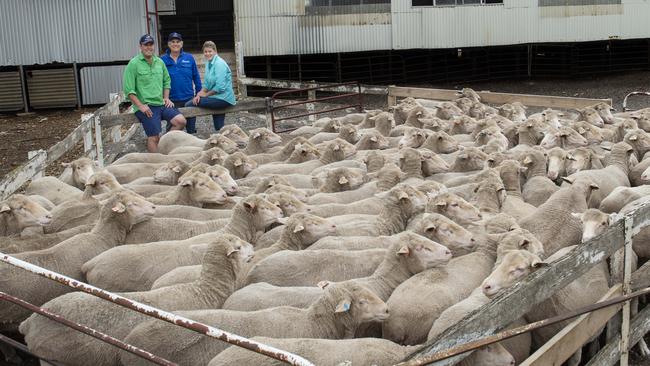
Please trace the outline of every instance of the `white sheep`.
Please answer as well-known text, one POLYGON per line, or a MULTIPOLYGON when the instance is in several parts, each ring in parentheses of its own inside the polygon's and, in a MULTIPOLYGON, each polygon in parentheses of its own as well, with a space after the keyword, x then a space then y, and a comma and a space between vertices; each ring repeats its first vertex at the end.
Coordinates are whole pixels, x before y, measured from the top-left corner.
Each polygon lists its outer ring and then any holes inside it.
POLYGON ((42 232, 42 227, 49 224, 52 219, 51 213, 30 197, 20 194, 14 194, 5 200, 0 202, 0 236, 20 235, 26 228, 33 227, 38 227, 42 232))

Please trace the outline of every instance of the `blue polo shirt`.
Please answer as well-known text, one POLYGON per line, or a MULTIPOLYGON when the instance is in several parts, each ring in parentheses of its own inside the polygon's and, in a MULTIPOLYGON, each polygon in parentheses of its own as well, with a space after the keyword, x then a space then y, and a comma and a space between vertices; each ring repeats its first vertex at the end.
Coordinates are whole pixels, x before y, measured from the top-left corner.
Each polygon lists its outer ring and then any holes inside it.
POLYGON ((201 90, 202 86, 200 75, 195 60, 191 54, 181 51, 179 56, 175 62, 171 56, 169 48, 165 54, 161 56, 162 61, 164 62, 171 78, 170 100, 187 100, 193 98, 197 92, 201 90))
POLYGON ((217 93, 208 98, 217 98, 225 101, 232 105, 236 105, 236 100, 233 92, 231 71, 227 62, 217 55, 215 55, 210 61, 206 63, 206 68, 204 76, 205 80, 205 89, 214 91, 217 93))

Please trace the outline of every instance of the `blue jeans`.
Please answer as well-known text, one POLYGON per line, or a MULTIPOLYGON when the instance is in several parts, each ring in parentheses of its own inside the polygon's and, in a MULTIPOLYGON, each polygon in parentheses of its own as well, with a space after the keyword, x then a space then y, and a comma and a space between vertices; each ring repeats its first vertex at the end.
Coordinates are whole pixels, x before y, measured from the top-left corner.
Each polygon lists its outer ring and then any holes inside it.
MULTIPOLYGON (((195 134, 196 133, 196 129, 195 125, 196 117, 192 117, 190 118, 186 118, 187 123, 186 124, 186 132, 191 134, 195 134)), ((175 108, 179 108, 185 105, 187 102, 192 100, 192 98, 188 99, 180 100, 172 100, 175 106, 175 108)), ((166 132, 170 131, 172 126, 170 122, 168 120, 167 123, 166 128, 166 132)))
MULTIPOLYGON (((210 108, 215 109, 220 109, 231 106, 231 104, 223 100, 217 98, 201 97, 199 102, 198 107, 210 108)), ((219 131, 224 125, 225 121, 225 114, 216 114, 212 115, 215 131, 219 131)), ((189 107, 195 106, 190 99, 184 106, 189 107)))

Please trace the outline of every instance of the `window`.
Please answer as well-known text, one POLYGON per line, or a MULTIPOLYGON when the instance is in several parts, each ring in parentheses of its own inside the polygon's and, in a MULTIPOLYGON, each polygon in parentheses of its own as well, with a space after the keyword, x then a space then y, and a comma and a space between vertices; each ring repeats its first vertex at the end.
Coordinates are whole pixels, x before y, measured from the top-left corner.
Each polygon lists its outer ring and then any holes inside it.
POLYGON ((598 5, 617 4, 621 4, 621 0, 539 0, 539 7, 546 6, 570 6, 591 5, 598 5))
POLYGON ((391 0, 306 0, 306 10, 307 14, 319 15, 334 14, 345 14, 368 13, 389 13, 391 10, 390 6, 391 0))
MULTIPOLYGON (((502 4, 504 0, 412 0, 412 6, 416 7, 419 6, 447 6, 470 5, 493 4, 502 4)), ((539 1, 545 1, 541 0, 539 1)))

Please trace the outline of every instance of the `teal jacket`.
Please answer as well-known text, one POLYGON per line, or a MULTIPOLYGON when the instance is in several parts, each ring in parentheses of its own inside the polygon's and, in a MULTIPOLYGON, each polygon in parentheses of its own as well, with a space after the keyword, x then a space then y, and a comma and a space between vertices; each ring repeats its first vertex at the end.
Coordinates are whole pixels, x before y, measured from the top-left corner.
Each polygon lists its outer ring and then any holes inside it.
POLYGON ((205 81, 203 87, 209 91, 213 91, 217 92, 209 98, 217 98, 225 101, 232 105, 236 105, 236 102, 232 86, 232 77, 229 65, 221 58, 216 54, 206 65, 206 69, 204 77, 205 81))

